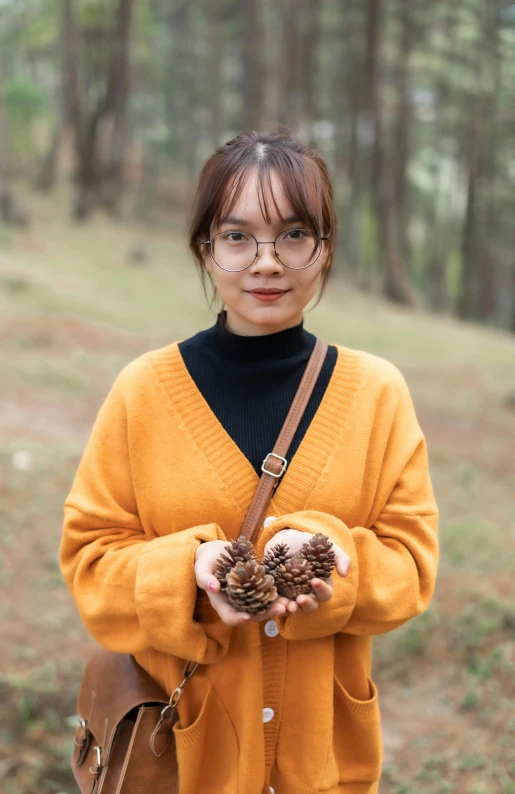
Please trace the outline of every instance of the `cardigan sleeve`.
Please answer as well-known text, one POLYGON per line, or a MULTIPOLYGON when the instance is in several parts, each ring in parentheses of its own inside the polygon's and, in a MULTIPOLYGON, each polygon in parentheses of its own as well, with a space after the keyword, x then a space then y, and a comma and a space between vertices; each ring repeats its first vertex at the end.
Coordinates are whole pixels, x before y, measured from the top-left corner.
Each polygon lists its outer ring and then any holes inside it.
POLYGON ((324 512, 306 510, 282 516, 269 524, 259 540, 263 547, 279 530, 291 528, 313 534, 320 531, 338 544, 351 560, 348 575, 341 578, 335 570, 333 576, 334 588, 332 598, 312 613, 298 612, 276 618, 280 632, 287 639, 314 639, 342 632, 359 635, 377 635, 393 630, 425 610, 430 603, 435 585, 439 552, 437 539, 438 513, 430 478, 426 441, 417 420, 411 396, 402 375, 398 380, 398 399, 379 478, 377 493, 389 490, 370 525, 349 527, 339 518, 324 512), (392 486, 392 470, 395 474, 392 486))
POLYGON ((87 630, 104 647, 117 652, 136 653, 152 647, 180 658, 203 663, 212 663, 223 657, 229 646, 231 629, 204 609, 197 609, 197 587, 194 572, 194 554, 201 541, 226 540, 221 528, 214 523, 194 527, 161 537, 152 537, 143 527, 139 516, 131 474, 123 377, 119 376, 100 410, 64 506, 64 520, 60 551, 61 571, 87 630))

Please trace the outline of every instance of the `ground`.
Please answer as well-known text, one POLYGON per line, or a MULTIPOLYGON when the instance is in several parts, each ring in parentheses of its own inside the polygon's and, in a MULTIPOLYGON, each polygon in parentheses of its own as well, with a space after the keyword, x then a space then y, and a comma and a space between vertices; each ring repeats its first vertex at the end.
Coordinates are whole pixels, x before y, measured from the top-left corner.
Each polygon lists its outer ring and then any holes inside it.
MULTIPOLYGON (((102 217, 83 227, 72 226, 60 198, 53 202, 30 196, 34 222, 29 230, 15 233, 0 229, 0 608, 3 642, 0 651, 0 789, 7 794, 76 793, 68 767, 77 683, 92 643, 83 629, 59 572, 57 556, 62 522, 62 506, 97 411, 114 378, 124 364, 141 353, 213 323, 186 250, 179 219, 166 230, 114 224, 102 217), (132 263, 129 253, 142 245, 149 257, 145 262, 132 263)), ((394 308, 351 292, 340 279, 334 279, 319 309, 307 316, 306 326, 328 340, 376 353, 393 361, 406 376, 429 448, 432 477, 440 510, 441 563, 435 595, 429 610, 404 627, 375 639, 374 674, 380 693, 385 755, 381 794, 515 794, 515 607, 513 576, 515 561, 515 336, 394 308)))

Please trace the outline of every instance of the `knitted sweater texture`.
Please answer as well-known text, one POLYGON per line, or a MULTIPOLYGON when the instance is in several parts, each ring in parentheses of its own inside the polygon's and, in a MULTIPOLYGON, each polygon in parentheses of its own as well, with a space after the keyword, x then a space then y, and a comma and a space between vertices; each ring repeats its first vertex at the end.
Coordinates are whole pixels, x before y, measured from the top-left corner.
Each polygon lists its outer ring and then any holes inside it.
POLYGON ((371 678, 371 637, 393 630, 426 609, 434 591, 438 558, 438 513, 430 478, 426 445, 404 377, 394 365, 370 354, 337 345, 337 359, 325 393, 273 497, 267 515, 276 517, 257 535, 257 554, 277 531, 289 527, 308 533, 324 532, 352 558, 348 577, 334 576, 334 596, 312 614, 294 613, 276 619, 278 633, 257 622, 231 629, 221 622, 205 594, 197 589, 193 569, 195 553, 201 541, 236 539, 260 477, 215 415, 187 370, 177 342, 139 357, 121 371, 100 410, 65 504, 60 567, 89 633, 108 649, 134 655, 139 664, 171 694, 181 679, 185 659, 200 662, 200 668, 187 685, 175 727, 181 794, 268 794, 271 786, 276 794, 377 794, 383 756, 378 692, 371 678))

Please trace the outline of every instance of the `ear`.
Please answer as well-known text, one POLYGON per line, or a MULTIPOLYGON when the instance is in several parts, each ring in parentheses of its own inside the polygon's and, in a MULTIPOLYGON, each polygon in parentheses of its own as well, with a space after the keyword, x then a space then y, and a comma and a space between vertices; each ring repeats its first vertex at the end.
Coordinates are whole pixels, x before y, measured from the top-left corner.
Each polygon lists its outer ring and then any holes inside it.
POLYGON ((327 240, 322 241, 322 251, 321 253, 322 267, 321 269, 323 273, 326 269, 329 261, 329 255, 328 251, 327 240))
POLYGON ((204 264, 205 270, 209 273, 213 271, 213 264, 211 254, 211 245, 202 245, 202 256, 204 264))

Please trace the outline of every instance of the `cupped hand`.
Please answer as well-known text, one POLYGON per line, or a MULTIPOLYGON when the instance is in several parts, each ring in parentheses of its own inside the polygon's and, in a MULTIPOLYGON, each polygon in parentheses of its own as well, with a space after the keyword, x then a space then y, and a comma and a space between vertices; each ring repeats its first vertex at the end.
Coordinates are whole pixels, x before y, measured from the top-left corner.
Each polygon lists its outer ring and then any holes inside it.
MULTIPOLYGON (((288 613, 293 613, 299 610, 307 613, 316 611, 320 603, 329 601, 333 594, 333 577, 326 579, 315 578, 311 580, 312 594, 301 594, 293 601, 287 600, 286 609, 288 613)), ((287 545, 291 553, 296 553, 313 535, 293 529, 286 529, 278 532, 267 542, 264 550, 265 554, 279 543, 287 545)), ((339 576, 346 577, 351 563, 350 557, 333 541, 332 546, 335 556, 335 569, 339 576)))
POLYGON ((290 602, 287 598, 279 597, 274 601, 266 612, 256 615, 238 611, 233 607, 225 593, 221 591, 220 583, 214 574, 216 563, 228 544, 224 541, 210 541, 201 543, 196 552, 195 557, 194 569, 198 587, 205 590, 213 607, 226 625, 233 627, 250 621, 255 622, 265 621, 286 613, 287 607, 290 602))

